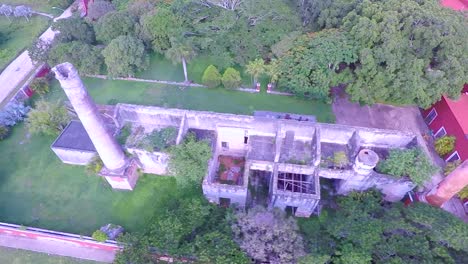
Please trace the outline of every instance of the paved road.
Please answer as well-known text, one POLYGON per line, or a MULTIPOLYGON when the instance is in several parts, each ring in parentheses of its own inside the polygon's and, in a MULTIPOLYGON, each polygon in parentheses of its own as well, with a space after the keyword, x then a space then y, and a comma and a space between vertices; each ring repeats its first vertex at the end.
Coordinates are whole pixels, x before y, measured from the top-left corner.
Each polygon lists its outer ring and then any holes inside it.
MULTIPOLYGON (((35 68, 31 60, 27 51, 24 51, 12 62, 6 67, 0 75, 0 103, 4 101, 21 83, 24 80, 28 77, 35 68)), ((40 36, 41 39, 50 43, 58 32, 54 32, 50 27, 40 36)), ((68 8, 58 17, 53 20, 55 21, 59 19, 70 17, 72 15, 71 8, 68 8)))

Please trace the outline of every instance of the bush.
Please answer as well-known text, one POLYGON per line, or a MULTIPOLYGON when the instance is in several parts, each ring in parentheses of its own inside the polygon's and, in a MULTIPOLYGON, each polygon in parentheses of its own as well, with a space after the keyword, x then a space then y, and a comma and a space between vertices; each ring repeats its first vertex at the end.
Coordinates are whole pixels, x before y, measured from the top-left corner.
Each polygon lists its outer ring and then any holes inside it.
POLYGON ((221 75, 218 70, 214 65, 209 65, 204 72, 202 79, 202 83, 210 88, 213 88, 219 86, 221 83, 221 75))
POLYGON ((14 102, 9 102, 4 109, 5 110, 0 111, 0 125, 7 126, 13 126, 18 123, 18 122, 23 121, 27 114, 30 110, 30 106, 26 106, 22 103, 14 102))
POLYGON ((9 133, 10 133, 10 129, 9 127, 4 125, 0 125, 0 140, 2 140, 8 137, 9 133))
POLYGON ((66 107, 64 106, 62 102, 58 101, 55 103, 50 103, 46 101, 42 100, 37 102, 35 108, 30 111, 28 115, 27 124, 30 134, 44 134, 53 136, 57 136, 63 130, 70 120, 66 107))
POLYGON ((96 230, 94 233, 93 231, 92 238, 99 242, 105 242, 108 238, 107 234, 99 230, 96 230))
POLYGON ((443 136, 445 137, 438 138, 435 142, 434 144, 436 152, 441 156, 443 156, 453 151, 455 146, 455 142, 456 140, 454 136, 443 136))
POLYGON ((462 160, 455 160, 457 161, 449 162, 447 163, 444 169, 444 175, 448 175, 449 174, 453 171, 460 165, 461 161, 462 160))
POLYGON ((334 166, 337 168, 342 168, 349 164, 349 160, 345 152, 343 151, 338 151, 334 153, 333 160, 334 166))
POLYGON ((87 174, 92 176, 96 175, 100 174, 99 173, 102 169, 104 165, 102 161, 99 156, 100 155, 96 155, 90 163, 86 165, 85 170, 87 174))
POLYGON ((224 87, 228 89, 231 89, 239 87, 241 83, 241 77, 239 71, 238 71, 231 67, 230 67, 226 69, 222 77, 222 82, 224 87))
POLYGON ((463 199, 468 199, 468 186, 467 186, 463 188, 458 194, 460 198, 460 199, 465 200, 463 199))
POLYGON ((125 124, 122 128, 120 132, 117 137, 117 141, 118 141, 120 145, 125 145, 126 142, 128 137, 130 136, 132 127, 131 124, 125 124))
POLYGON ((398 177, 408 176, 413 182, 419 186, 422 186, 425 181, 427 180, 436 172, 437 168, 433 165, 431 163, 425 154, 418 148, 412 148, 410 149, 394 149, 390 150, 389 156, 386 160, 382 160, 377 167, 380 172, 398 177))
POLYGON ((177 128, 173 127, 169 127, 159 130, 155 130, 146 136, 138 143, 138 147, 142 148, 150 152, 155 151, 164 151, 170 146, 175 144, 178 132, 177 128))
POLYGON ((29 86, 32 90, 40 95, 43 95, 49 92, 49 83, 47 79, 48 78, 42 77, 38 78, 36 78, 33 80, 29 86))

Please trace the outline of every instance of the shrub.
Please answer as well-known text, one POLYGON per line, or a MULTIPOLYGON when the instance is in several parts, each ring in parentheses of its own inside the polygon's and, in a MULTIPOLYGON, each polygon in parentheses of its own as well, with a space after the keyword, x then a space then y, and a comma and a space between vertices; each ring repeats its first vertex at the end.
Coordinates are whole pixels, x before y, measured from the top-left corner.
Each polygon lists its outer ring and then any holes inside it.
POLYGON ((239 71, 238 71, 231 67, 230 67, 226 69, 222 77, 222 82, 224 87, 228 89, 232 89, 240 86, 241 82, 241 77, 239 71))
POLYGON ((443 156, 449 153, 454 150, 455 144, 455 137, 451 136, 443 136, 445 137, 438 138, 435 142, 434 144, 436 152, 441 156, 443 156))
POLYGON ((342 168, 349 164, 349 160, 345 152, 343 151, 336 151, 338 152, 334 152, 333 161, 334 166, 337 168, 342 168))
POLYGON ((38 78, 35 78, 31 83, 29 86, 32 90, 40 95, 43 95, 49 92, 49 83, 47 79, 48 78, 42 77, 38 78))
POLYGON ((108 238, 107 234, 99 230, 96 230, 94 233, 93 231, 92 238, 99 242, 105 242, 108 238))
POLYGON ((425 154, 418 148, 412 148, 410 149, 394 149, 390 150, 389 156, 386 160, 382 160, 377 167, 380 172, 395 176, 400 177, 408 176, 413 182, 419 186, 422 186, 424 182, 430 178, 432 174, 436 172, 437 168, 433 165, 431 163, 425 154))
POLYGON ((104 166, 102 161, 98 155, 96 155, 89 164, 86 165, 85 170, 87 174, 92 176, 100 174, 99 173, 103 167, 104 166))
POLYGON ((120 132, 117 137, 117 141, 118 141, 120 145, 125 145, 126 142, 128 137, 130 136, 131 132, 131 124, 125 124, 120 131, 120 132))
POLYGON ((170 146, 175 144, 178 132, 178 129, 174 127, 168 127, 160 130, 155 130, 146 136, 139 142, 137 146, 146 150, 150 152, 155 151, 162 151, 166 149, 170 146))
POLYGON ((453 171, 460 165, 461 161, 462 160, 455 160, 457 161, 449 162, 447 163, 444 169, 444 175, 448 175, 449 174, 453 171))
POLYGON ((460 198, 460 199, 465 200, 463 199, 468 199, 468 186, 467 186, 463 188, 458 194, 460 198))
POLYGON ((29 114, 28 113, 27 125, 30 133, 35 134, 44 134, 54 136, 58 135, 63 130, 70 120, 67 110, 62 102, 58 101, 55 103, 50 103, 46 101, 42 100, 37 102, 35 108, 31 110, 29 114))
POLYGON ((29 111, 30 111, 30 107, 26 106, 22 103, 15 102, 11 102, 6 105, 6 106, 4 110, 0 111, 0 125, 7 126, 13 126, 24 119, 29 111))
POLYGON ((209 65, 204 72, 202 79, 202 83, 209 87, 209 88, 213 88, 219 86, 221 83, 221 75, 218 70, 214 65, 209 65))
POLYGON ((6 139, 5 138, 9 136, 10 131, 9 127, 4 125, 0 125, 0 140, 6 139))

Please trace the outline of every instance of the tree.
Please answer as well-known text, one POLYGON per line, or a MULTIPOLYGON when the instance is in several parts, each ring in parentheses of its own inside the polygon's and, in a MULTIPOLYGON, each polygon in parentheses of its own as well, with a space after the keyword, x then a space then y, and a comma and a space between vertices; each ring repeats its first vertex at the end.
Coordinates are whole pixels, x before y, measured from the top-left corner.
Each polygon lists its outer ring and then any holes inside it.
POLYGON ((246 73, 251 75, 252 76, 253 86, 255 87, 258 81, 258 77, 262 74, 265 73, 265 65, 263 59, 259 59, 261 58, 257 59, 253 60, 255 61, 250 61, 246 66, 246 73))
POLYGON ((42 96, 43 95, 49 92, 49 82, 46 77, 42 77, 38 78, 35 78, 31 83, 29 86, 32 90, 42 96))
POLYGON ((451 152, 452 152, 455 147, 455 143, 456 139, 454 136, 444 136, 435 140, 434 146, 437 153, 441 156, 443 156, 451 152))
POLYGON ((103 57, 101 48, 77 41, 74 41, 66 43, 58 43, 50 50, 47 62, 50 65, 56 65, 65 62, 69 62, 73 64, 78 70, 82 74, 99 74, 103 67, 103 63, 104 59, 103 57))
POLYGON ((351 81, 351 71, 349 66, 356 62, 357 58, 357 49, 346 33, 338 30, 329 30, 318 33, 304 35, 297 38, 294 42, 294 47, 283 56, 279 58, 278 66, 280 74, 279 79, 282 87, 288 91, 300 96, 320 99, 329 102, 330 87, 335 86, 341 83, 346 83, 351 81))
POLYGON ((466 18, 463 14, 444 7, 438 1, 430 0, 402 0, 377 1, 363 1, 344 17, 342 29, 349 33, 350 37, 359 48, 358 64, 353 72, 355 80, 348 85, 347 90, 352 100, 368 104, 379 102, 386 102, 402 104, 416 104, 425 109, 439 100, 442 94, 446 94, 451 98, 458 98, 463 85, 468 81, 468 67, 462 66, 468 64, 468 42, 468 26, 466 18))
POLYGON ((189 83, 187 72, 187 62, 189 62, 194 56, 195 58, 196 53, 191 43, 186 40, 182 40, 173 38, 171 40, 171 47, 167 50, 165 52, 165 56, 175 64, 182 62, 183 70, 185 79, 185 83, 189 83))
POLYGON ((437 171, 437 167, 431 164, 429 160, 422 150, 418 148, 413 148, 409 149, 394 149, 390 150, 388 158, 379 162, 378 166, 378 170, 384 173, 392 175, 398 177, 402 177, 406 176, 410 178, 413 182, 419 186, 421 186, 437 171))
POLYGON ((281 72, 279 66, 279 61, 276 59, 274 59, 270 61, 270 64, 266 65, 265 66, 265 74, 269 76, 270 78, 270 82, 271 84, 275 84, 278 82, 281 72))
POLYGON ((133 76, 138 71, 146 69, 149 64, 149 58, 145 50, 144 43, 140 40, 130 36, 119 36, 110 42, 110 43, 102 52, 106 63, 109 75, 113 77, 122 76, 133 76))
POLYGON ((98 22, 94 24, 94 28, 96 33, 96 38, 97 40, 107 44, 114 39, 119 36, 124 35, 134 35, 134 26, 135 22, 133 18, 131 18, 128 14, 121 12, 109 12, 98 20, 98 22))
POLYGON ((30 110, 30 106, 26 106, 22 103, 14 101, 12 101, 5 106, 3 110, 0 110, 0 125, 7 126, 13 126, 20 122, 24 120, 30 110))
POLYGON ((51 26, 54 31, 59 31, 60 33, 56 36, 56 40, 60 42, 66 42, 79 41, 84 42, 88 44, 93 44, 95 41, 95 37, 94 33, 93 28, 79 17, 75 15, 75 16, 65 19, 60 19, 51 26))
POLYGON ((222 82, 224 87, 228 89, 232 89, 240 86, 242 80, 239 71, 231 67, 230 67, 226 69, 222 77, 222 82))
POLYGON ((46 62, 48 58, 48 54, 51 47, 51 44, 47 41, 40 38, 39 38, 34 41, 32 45, 28 50, 28 54, 31 59, 35 64, 40 63, 46 62))
POLYGON ((212 157, 211 149, 208 143, 204 141, 197 141, 194 135, 189 134, 183 143, 172 147, 169 151, 171 157, 169 164, 170 171, 174 174, 178 184, 182 186, 194 186, 198 187, 203 178, 206 174, 208 160, 212 157))
POLYGON ((1 124, 0 125, 0 141, 8 137, 10 133, 10 128, 8 126, 1 124))
POLYGON ((73 0, 48 0, 48 5, 52 7, 58 7, 64 9, 70 6, 73 2, 73 0))
POLYGON ((95 21, 102 17, 107 13, 115 10, 115 8, 113 4, 109 1, 105 0, 94 0, 88 5, 88 9, 87 18, 90 21, 95 21))
POLYGON ((176 37, 176 31, 182 27, 181 19, 176 16, 170 9, 169 7, 164 5, 159 7, 155 10, 147 14, 142 17, 141 22, 143 29, 145 33, 148 37, 152 45, 154 51, 161 53, 163 53, 172 47, 171 37, 176 37))
POLYGON ((63 105, 62 102, 58 101, 55 103, 51 103, 41 100, 37 102, 35 107, 29 112, 27 120, 27 125, 28 129, 31 134, 44 134, 53 136, 57 136, 65 127, 70 120, 66 109, 63 105))
POLYGON ((324 259, 330 263, 456 263, 455 258, 457 254, 466 257, 466 235, 468 235, 468 227, 461 220, 442 210, 426 204, 416 203, 406 207, 401 203, 387 203, 382 201, 381 194, 373 190, 366 192, 355 192, 336 198, 337 208, 323 210, 319 217, 299 220, 299 225, 308 249, 308 259, 324 259), (460 250, 465 245, 464 249, 460 250))
POLYGON ((217 68, 213 65, 209 65, 205 70, 203 74, 202 81, 202 83, 210 88, 213 88, 218 86, 222 83, 221 82, 222 77, 217 68))
POLYGON ((232 228, 235 237, 240 246, 247 254, 258 262, 279 263, 295 263, 301 257, 305 255, 302 238, 298 231, 298 227, 296 221, 291 217, 287 217, 285 213, 277 209, 269 211, 261 207, 255 207, 246 213, 242 212, 237 212, 232 228))
POLYGON ((19 5, 14 8, 13 15, 16 17, 25 17, 28 22, 30 16, 31 18, 33 11, 30 7, 23 5, 19 5))
POLYGON ((9 17, 13 14, 13 10, 12 6, 7 5, 3 4, 0 7, 0 14, 4 15, 9 21, 11 21, 9 17))
POLYGON ((194 250, 197 254, 199 263, 206 263, 229 264, 233 263, 240 264, 244 263, 247 264, 251 262, 243 252, 239 249, 238 245, 234 242, 230 236, 223 233, 219 231, 215 231, 199 236, 197 236, 194 242, 194 250))
POLYGON ((128 233, 118 237, 119 242, 123 245, 123 250, 119 251, 116 256, 115 261, 116 264, 127 264, 131 263, 146 264, 153 264, 149 250, 149 246, 148 242, 146 238, 140 235, 136 235, 128 233))

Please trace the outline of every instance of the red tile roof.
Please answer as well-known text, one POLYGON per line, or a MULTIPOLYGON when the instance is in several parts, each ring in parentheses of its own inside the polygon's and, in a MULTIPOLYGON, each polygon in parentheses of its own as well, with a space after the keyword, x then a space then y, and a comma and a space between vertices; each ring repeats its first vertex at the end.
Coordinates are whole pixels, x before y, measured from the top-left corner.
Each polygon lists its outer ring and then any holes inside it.
POLYGON ((468 1, 466 0, 442 0, 441 3, 443 6, 451 8, 455 10, 467 10, 468 6, 468 1))

